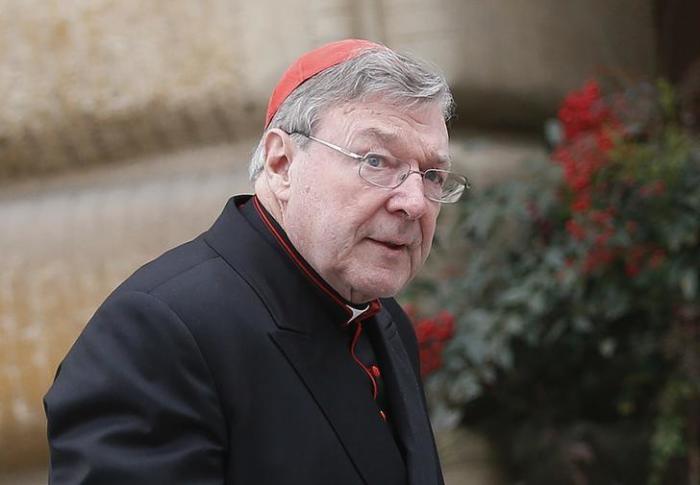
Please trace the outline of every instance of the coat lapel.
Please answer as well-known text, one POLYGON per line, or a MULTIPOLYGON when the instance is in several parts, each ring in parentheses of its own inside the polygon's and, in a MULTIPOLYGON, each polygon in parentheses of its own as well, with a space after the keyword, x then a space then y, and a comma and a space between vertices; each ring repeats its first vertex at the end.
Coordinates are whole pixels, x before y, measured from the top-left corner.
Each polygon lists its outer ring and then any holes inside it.
POLYGON ((316 331, 310 335, 282 330, 275 332, 271 336, 304 383, 326 417, 365 483, 372 485, 383 485, 397 482, 396 470, 404 469, 403 461, 389 429, 379 416, 377 407, 371 398, 367 380, 347 353, 347 344, 344 340, 345 334, 332 327, 316 331))
POLYGON ((383 309, 376 317, 377 330, 380 334, 380 342, 383 347, 380 351, 384 365, 383 374, 387 385, 391 408, 391 415, 404 449, 407 471, 410 485, 431 485, 443 483, 430 425, 424 405, 423 393, 419 387, 417 377, 412 367, 395 323, 387 310, 383 309))

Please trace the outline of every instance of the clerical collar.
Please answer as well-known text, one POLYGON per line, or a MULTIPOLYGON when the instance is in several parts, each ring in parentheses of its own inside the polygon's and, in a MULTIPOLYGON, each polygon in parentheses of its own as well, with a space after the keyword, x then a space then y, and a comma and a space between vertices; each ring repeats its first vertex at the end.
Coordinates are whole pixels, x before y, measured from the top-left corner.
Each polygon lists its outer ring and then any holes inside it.
POLYGON ((346 326, 353 322, 364 320, 378 313, 382 307, 379 300, 375 299, 363 305, 354 304, 345 299, 322 278, 298 252, 291 242, 282 228, 262 204, 257 197, 253 195, 251 202, 261 220, 266 228, 281 248, 290 258, 296 266, 307 278, 311 283, 322 291, 325 295, 345 312, 347 319, 344 323, 346 326))

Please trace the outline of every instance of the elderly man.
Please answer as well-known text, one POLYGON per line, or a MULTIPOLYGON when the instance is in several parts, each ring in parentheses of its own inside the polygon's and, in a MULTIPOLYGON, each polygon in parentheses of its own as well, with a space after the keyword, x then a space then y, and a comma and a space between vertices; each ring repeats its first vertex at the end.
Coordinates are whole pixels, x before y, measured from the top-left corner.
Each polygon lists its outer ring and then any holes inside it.
POLYGON ((414 60, 368 41, 346 40, 326 45, 301 57, 285 73, 269 101, 265 130, 250 166, 256 195, 233 197, 210 230, 141 268, 114 292, 97 311, 61 365, 55 381, 45 399, 51 455, 50 481, 54 484, 178 484, 429 485, 443 483, 420 383, 416 340, 409 321, 392 297, 412 279, 428 255, 441 203, 456 202, 467 185, 466 179, 450 172, 446 124, 453 102, 444 79, 414 60))

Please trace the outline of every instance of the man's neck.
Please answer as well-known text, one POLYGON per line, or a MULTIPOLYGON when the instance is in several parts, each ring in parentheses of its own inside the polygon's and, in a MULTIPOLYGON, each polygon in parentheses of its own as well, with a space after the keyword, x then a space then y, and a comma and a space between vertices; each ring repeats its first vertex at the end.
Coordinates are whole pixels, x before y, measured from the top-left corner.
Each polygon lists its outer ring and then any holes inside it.
MULTIPOLYGON (((256 191, 255 195, 261 205, 282 229, 296 250, 304 259, 305 263, 309 266, 322 278, 325 283, 344 299, 351 303, 353 306, 364 307, 373 299, 357 292, 351 287, 343 287, 323 276, 319 270, 312 263, 297 247, 287 231, 284 222, 284 213, 282 208, 282 204, 266 186, 265 182, 259 183, 256 181, 255 187, 256 191), (260 192, 257 191, 260 187, 260 192)), ((260 177, 264 177, 263 173, 260 177)))

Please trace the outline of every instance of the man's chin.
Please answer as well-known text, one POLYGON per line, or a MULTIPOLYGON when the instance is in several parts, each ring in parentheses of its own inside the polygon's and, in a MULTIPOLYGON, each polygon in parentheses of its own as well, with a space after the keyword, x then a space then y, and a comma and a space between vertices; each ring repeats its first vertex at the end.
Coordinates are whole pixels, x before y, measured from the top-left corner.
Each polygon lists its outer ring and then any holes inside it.
POLYGON ((394 278, 364 278, 356 284, 352 286, 352 297, 351 301, 354 303, 360 303, 370 301, 379 298, 395 297, 407 283, 407 278, 394 278))

